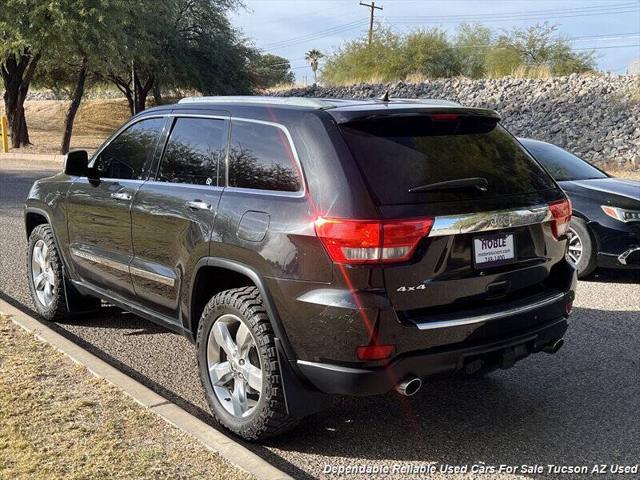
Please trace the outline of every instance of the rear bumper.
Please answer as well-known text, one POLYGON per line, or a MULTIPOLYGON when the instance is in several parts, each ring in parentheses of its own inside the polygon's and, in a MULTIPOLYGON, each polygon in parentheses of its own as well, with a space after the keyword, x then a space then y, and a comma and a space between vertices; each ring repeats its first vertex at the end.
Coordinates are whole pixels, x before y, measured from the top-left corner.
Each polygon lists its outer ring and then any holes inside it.
MULTIPOLYGON (((540 352, 543 347, 563 337, 568 327, 566 316, 553 319, 525 332, 489 342, 476 345, 407 354, 400 356, 384 367, 366 368, 357 368, 325 363, 302 361, 297 362, 299 370, 315 388, 324 393, 348 395, 371 395, 386 393, 403 381, 415 377, 422 378, 439 375, 450 375, 463 370, 466 365, 479 358, 486 364, 499 364, 506 353, 513 362, 523 359, 532 353, 540 352)), ((573 298, 572 293, 567 293, 567 297, 562 300, 565 304, 573 298)), ((528 313, 534 315, 544 315, 544 307, 538 311, 528 313)))

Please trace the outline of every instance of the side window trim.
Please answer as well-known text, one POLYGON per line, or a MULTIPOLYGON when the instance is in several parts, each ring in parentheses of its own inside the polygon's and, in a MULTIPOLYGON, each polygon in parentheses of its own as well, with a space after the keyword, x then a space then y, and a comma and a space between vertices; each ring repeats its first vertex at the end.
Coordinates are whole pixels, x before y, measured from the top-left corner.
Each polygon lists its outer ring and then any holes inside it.
POLYGON ((239 117, 230 117, 229 137, 227 148, 227 153, 225 165, 225 190, 233 192, 237 192, 261 195, 281 196, 292 197, 304 197, 306 194, 306 182, 304 173, 298 153, 288 128, 281 124, 273 122, 262 120, 239 117), (296 164, 297 170, 300 176, 301 188, 297 191, 285 191, 239 187, 229 186, 229 153, 232 135, 234 121, 248 123, 260 124, 274 127, 282 131, 287 139, 289 146, 296 164))
MULTIPOLYGON (((225 120, 227 124, 227 140, 224 164, 223 184, 218 184, 217 187, 221 187, 226 190, 251 194, 293 197, 305 197, 307 188, 305 176, 299 156, 291 135, 287 127, 279 123, 262 120, 226 115, 216 115, 181 113, 174 111, 170 112, 148 115, 129 121, 112 134, 99 149, 91 157, 91 166, 106 147, 124 131, 140 121, 153 118, 164 118, 168 120, 165 124, 156 145, 150 171, 146 181, 157 181, 158 172, 163 158, 170 134, 176 119, 181 117, 192 118, 208 118, 225 120), (237 187, 231 187, 228 180, 229 168, 229 154, 231 141, 232 125, 234 121, 259 124, 271 126, 279 129, 284 133, 287 140, 301 178, 301 189, 295 192, 237 187)), ((123 180, 114 178, 109 180, 123 180)))
MULTIPOLYGON (((170 137, 177 120, 180 118, 197 118, 223 120, 227 129, 227 134, 224 159, 223 165, 219 165, 218 168, 224 168, 225 172, 222 176, 218 174, 217 181, 221 178, 225 180, 224 184, 210 185, 207 187, 216 188, 223 188, 226 186, 226 167, 228 163, 229 147, 230 143, 231 121, 231 117, 226 115, 216 115, 198 114, 180 113, 172 111, 172 112, 164 115, 169 121, 165 124, 166 131, 163 131, 164 137, 162 143, 163 143, 157 163, 152 168, 153 175, 148 177, 148 181, 151 181, 165 184, 167 182, 160 182, 158 179, 161 164, 163 160, 170 137)), ((182 186, 195 186, 187 184, 179 184, 182 186)), ((204 186, 198 185, 201 189, 204 186)))
POLYGON ((158 140, 149 172, 146 181, 155 181, 163 157, 174 122, 170 115, 168 114, 162 116, 165 120, 162 131, 158 140))

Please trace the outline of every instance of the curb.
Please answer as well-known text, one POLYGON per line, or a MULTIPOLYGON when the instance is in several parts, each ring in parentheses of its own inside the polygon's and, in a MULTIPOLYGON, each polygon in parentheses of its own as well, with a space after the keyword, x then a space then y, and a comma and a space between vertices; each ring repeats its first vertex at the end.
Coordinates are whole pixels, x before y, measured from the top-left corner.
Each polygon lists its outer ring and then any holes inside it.
POLYGON ((88 369, 95 376, 105 380, 118 388, 135 400, 139 404, 148 409, 172 425, 200 441, 205 447, 221 456, 235 466, 262 480, 288 480, 292 478, 234 440, 203 422, 163 397, 54 331, 39 321, 0 299, 0 312, 11 317, 11 321, 40 340, 49 344, 66 355, 72 360, 88 369))
POLYGON ((64 160, 64 155, 54 154, 40 154, 18 153, 0 153, 0 161, 5 160, 15 160, 31 162, 45 162, 58 164, 62 165, 64 160))

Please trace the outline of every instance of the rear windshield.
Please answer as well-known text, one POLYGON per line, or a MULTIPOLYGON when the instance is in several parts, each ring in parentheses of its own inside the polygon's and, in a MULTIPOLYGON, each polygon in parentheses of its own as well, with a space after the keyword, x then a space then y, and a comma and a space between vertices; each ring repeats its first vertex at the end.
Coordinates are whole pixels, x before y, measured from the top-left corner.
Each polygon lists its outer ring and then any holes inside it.
POLYGON ((341 125, 341 130, 378 204, 385 205, 448 201, 530 193, 556 187, 551 178, 528 154, 513 137, 498 124, 496 118, 448 115, 414 116, 388 117, 341 125), (464 179, 482 179, 482 189, 470 186, 474 182, 450 182, 464 179), (409 193, 410 189, 430 185, 427 191, 409 193), (442 187, 433 187, 433 183, 447 182, 442 187))

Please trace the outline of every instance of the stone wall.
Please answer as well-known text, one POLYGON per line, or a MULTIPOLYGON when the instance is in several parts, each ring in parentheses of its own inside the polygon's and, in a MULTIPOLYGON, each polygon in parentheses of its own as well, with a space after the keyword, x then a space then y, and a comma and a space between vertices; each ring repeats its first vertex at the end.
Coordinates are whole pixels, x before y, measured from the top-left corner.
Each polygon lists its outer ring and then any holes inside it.
POLYGON ((447 99, 457 101, 466 106, 493 108, 501 114, 504 124, 515 135, 539 139, 559 145, 596 164, 616 168, 640 168, 640 76, 582 76, 573 74, 569 76, 547 79, 524 79, 508 78, 484 80, 474 80, 462 78, 434 80, 416 84, 395 83, 391 84, 360 84, 343 87, 325 87, 315 86, 272 93, 289 96, 348 98, 361 99, 379 97, 388 89, 391 97, 447 99))

